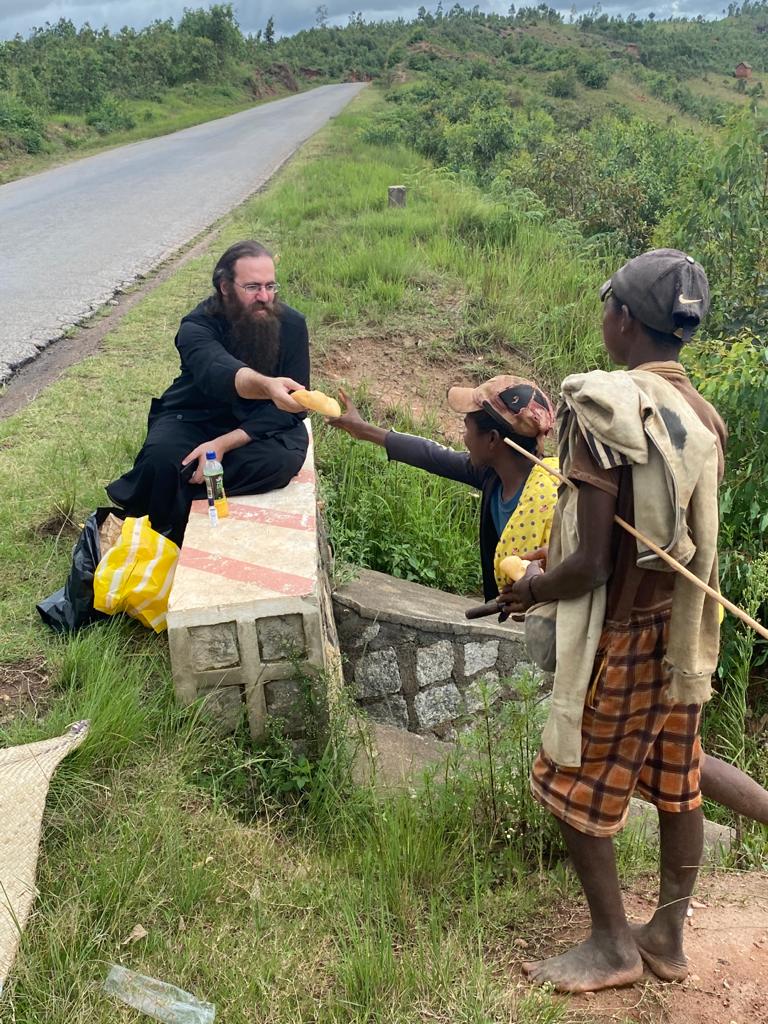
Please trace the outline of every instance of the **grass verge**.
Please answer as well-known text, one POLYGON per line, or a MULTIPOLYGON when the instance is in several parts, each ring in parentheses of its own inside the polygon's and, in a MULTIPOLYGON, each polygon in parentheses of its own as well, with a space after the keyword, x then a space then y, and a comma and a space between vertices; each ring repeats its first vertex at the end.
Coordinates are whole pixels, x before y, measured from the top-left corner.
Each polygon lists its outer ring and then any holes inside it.
MULTIPOLYGON (((227 1022, 489 1022, 544 1024, 569 1018, 566 1005, 516 984, 516 940, 536 929, 534 918, 574 886, 558 862, 557 846, 528 795, 525 774, 537 736, 534 708, 510 709, 501 723, 488 722, 444 773, 420 789, 381 799, 371 788, 355 787, 334 756, 308 767, 294 762, 279 744, 257 752, 243 738, 219 740, 172 705, 166 644, 128 621, 102 625, 66 641, 46 634, 35 618, 34 601, 60 584, 67 570, 73 530, 103 498, 103 484, 126 468, 141 440, 149 401, 177 370, 172 340, 179 317, 203 295, 215 252, 191 262, 137 306, 106 341, 103 352, 73 368, 26 410, 0 424, 7 487, 0 514, 0 604, 5 625, 0 662, 8 664, 33 656, 44 658, 53 684, 47 717, 18 721, 1 736, 6 745, 56 734, 75 718, 90 717, 92 734, 55 776, 46 817, 36 905, 0 1013, 17 1024, 96 1024, 137 1019, 104 997, 99 987, 112 961, 175 983, 214 1003, 227 1022), (139 923, 147 936, 130 938, 139 923)), ((594 312, 582 291, 583 274, 600 276, 595 266, 574 270, 572 241, 519 211, 489 202, 453 181, 439 179, 405 150, 387 151, 360 144, 356 133, 376 96, 369 95, 315 139, 266 194, 244 205, 224 228, 216 252, 238 236, 255 235, 276 244, 288 301, 308 312, 317 346, 331 353, 336 337, 429 328, 446 310, 446 297, 461 295, 455 351, 481 344, 511 363, 519 335, 489 328, 502 299, 518 319, 520 340, 542 339, 553 331, 552 276, 558 276, 559 325, 573 348, 594 312), (386 209, 386 186, 396 179, 412 183, 410 205, 405 212, 386 209), (505 260, 513 281, 505 285, 498 261, 505 260)), ((328 454, 331 469, 344 458, 328 454)), ((634 863, 631 846, 621 856, 634 863)))

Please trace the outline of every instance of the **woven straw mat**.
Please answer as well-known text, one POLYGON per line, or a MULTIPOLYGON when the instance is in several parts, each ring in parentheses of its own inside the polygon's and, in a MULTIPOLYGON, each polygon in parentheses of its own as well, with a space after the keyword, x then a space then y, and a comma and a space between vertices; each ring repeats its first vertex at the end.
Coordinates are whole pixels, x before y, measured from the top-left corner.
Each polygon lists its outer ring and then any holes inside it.
POLYGON ((0 750, 0 994, 13 963, 35 894, 35 876, 45 803, 50 780, 59 762, 71 751, 81 744, 87 735, 89 722, 74 723, 62 736, 25 745, 0 750))

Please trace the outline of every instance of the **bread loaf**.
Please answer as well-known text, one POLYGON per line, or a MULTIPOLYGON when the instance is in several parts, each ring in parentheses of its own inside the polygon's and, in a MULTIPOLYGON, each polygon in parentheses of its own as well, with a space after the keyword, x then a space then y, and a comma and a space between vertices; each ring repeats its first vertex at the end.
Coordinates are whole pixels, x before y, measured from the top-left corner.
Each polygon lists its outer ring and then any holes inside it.
POLYGON ((305 408, 311 411, 317 412, 327 417, 334 418, 341 416, 341 409, 337 400, 317 390, 308 391, 304 389, 292 391, 291 397, 305 408))
POLYGON ((498 566, 500 570, 511 582, 515 582, 523 578, 530 562, 515 555, 511 555, 503 559, 498 566))

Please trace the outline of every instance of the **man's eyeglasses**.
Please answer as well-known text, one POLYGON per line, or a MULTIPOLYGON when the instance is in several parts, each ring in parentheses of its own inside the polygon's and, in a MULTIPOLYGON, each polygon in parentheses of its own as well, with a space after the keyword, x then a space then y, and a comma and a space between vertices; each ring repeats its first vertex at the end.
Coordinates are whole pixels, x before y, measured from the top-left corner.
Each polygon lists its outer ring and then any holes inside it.
POLYGON ((264 289, 268 294, 273 295, 278 292, 279 288, 277 282, 259 283, 248 283, 243 285, 233 280, 233 284, 249 295, 255 295, 264 289))

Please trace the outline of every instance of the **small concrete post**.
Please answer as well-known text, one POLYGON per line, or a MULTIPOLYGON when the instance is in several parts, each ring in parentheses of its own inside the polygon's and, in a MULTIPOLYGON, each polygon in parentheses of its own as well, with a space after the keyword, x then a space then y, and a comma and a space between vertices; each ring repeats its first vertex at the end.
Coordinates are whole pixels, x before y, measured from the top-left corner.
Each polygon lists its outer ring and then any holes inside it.
POLYGON ((406 187, 398 185, 388 187, 388 205, 391 207, 405 207, 406 203, 406 187))

